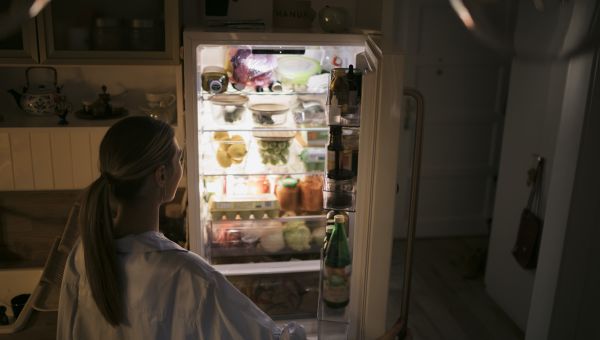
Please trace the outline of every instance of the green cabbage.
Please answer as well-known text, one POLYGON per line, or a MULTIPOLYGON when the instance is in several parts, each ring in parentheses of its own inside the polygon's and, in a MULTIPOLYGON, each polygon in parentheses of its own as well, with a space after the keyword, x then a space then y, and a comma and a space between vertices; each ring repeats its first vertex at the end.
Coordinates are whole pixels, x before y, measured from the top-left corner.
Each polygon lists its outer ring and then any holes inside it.
POLYGON ((288 247, 296 251, 301 251, 305 250, 310 249, 311 233, 310 229, 306 226, 304 222, 300 221, 291 221, 287 222, 283 229, 283 235, 286 243, 288 247))

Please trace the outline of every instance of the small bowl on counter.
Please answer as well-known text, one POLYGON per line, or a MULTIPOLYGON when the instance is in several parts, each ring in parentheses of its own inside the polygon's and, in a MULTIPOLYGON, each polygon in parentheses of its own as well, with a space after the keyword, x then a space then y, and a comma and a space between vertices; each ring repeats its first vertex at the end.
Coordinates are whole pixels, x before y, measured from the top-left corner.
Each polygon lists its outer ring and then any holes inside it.
POLYGON ((254 104, 248 108, 252 111, 252 115, 254 123, 259 126, 275 126, 284 124, 286 121, 286 114, 289 109, 287 105, 276 103, 260 103, 254 104))

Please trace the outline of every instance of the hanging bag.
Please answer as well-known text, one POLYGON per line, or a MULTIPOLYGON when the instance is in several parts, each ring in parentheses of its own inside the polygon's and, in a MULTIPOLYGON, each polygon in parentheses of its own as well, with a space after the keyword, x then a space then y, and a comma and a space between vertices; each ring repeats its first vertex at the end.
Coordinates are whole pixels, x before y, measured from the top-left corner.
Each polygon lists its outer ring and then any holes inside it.
POLYGON ((540 216, 540 207, 542 192, 542 177, 544 165, 544 159, 538 156, 537 165, 533 174, 530 174, 531 191, 529 197, 526 208, 522 212, 517 237, 512 253, 517 262, 525 269, 532 269, 536 268, 539 249, 543 227, 543 221, 540 216))

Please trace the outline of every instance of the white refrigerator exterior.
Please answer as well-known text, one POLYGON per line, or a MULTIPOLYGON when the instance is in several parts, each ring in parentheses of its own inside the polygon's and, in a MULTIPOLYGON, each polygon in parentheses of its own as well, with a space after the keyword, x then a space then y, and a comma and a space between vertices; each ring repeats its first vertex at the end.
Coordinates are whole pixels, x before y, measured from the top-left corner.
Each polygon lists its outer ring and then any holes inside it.
MULTIPOLYGON (((272 33, 260 32, 220 32, 186 31, 184 35, 184 61, 185 119, 189 202, 188 217, 190 250, 203 254, 203 232, 201 228, 199 181, 199 147, 198 92, 197 47, 202 45, 321 46, 336 46, 363 45, 366 53, 367 71, 363 74, 358 168, 356 210, 352 233, 353 245, 350 305, 347 310, 349 320, 348 339, 373 339, 383 334, 385 330, 395 206, 397 155, 401 133, 403 81, 403 59, 401 54, 382 47, 381 40, 367 35, 347 34, 272 33)), ((240 264, 247 272, 266 273, 313 271, 319 266, 318 260, 277 263, 240 264)), ((230 274, 226 266, 214 266, 226 274, 230 274)))

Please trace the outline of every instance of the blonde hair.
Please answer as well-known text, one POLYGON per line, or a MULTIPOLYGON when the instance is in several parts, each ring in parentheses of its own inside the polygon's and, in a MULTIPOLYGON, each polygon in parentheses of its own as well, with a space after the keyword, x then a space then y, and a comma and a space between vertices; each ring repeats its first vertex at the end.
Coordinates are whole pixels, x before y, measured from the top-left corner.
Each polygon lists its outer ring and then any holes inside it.
POLYGON ((154 172, 159 165, 166 165, 168 169, 176 152, 173 129, 167 124, 149 117, 136 116, 123 119, 116 123, 108 130, 101 143, 99 153, 99 168, 101 175, 86 190, 83 197, 79 219, 86 272, 93 299, 104 318, 113 326, 117 326, 123 321, 124 303, 118 276, 116 250, 114 239, 114 227, 110 201, 112 196, 119 201, 128 201, 135 200, 146 177, 154 172))

